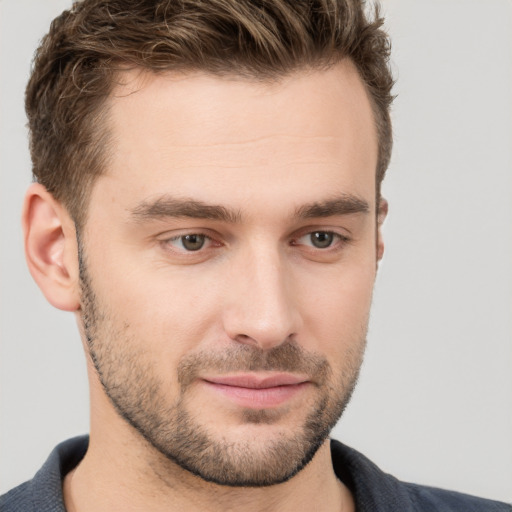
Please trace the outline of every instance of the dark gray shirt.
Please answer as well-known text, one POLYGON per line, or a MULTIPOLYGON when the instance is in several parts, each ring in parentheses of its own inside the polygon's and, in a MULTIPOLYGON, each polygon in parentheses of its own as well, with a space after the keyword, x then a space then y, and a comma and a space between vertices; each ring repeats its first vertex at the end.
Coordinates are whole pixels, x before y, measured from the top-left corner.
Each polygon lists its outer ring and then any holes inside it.
MULTIPOLYGON (((338 477, 351 491, 355 500, 357 512, 512 512, 512 505, 474 497, 459 493, 402 482, 383 472, 379 468, 360 453, 336 441, 331 441, 333 467, 338 477)), ((78 464, 85 454, 88 444, 88 436, 82 436, 61 443, 52 452, 44 465, 31 480, 22 484, 0 497, 0 512, 65 512, 62 491, 63 477, 78 464)))

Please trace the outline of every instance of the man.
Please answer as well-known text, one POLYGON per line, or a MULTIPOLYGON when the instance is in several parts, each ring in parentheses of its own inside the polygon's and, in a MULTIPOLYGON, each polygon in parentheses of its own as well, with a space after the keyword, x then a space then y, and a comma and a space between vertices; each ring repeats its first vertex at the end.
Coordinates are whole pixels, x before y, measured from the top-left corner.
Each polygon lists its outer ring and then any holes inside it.
POLYGON ((5 510, 177 510, 423 510, 510 510, 506 505, 397 482, 354 451, 327 438, 349 399, 362 361, 374 278, 384 248, 380 229, 388 208, 379 191, 391 150, 389 110, 392 80, 387 68, 388 42, 377 22, 368 21, 357 3, 270 2, 264 6, 247 2, 109 2, 94 0, 80 3, 56 20, 40 49, 27 94, 34 172, 38 182, 28 190, 23 212, 28 267, 48 300, 56 307, 76 313, 87 357, 91 396, 91 439, 76 439, 59 446, 36 478, 3 497, 5 510))

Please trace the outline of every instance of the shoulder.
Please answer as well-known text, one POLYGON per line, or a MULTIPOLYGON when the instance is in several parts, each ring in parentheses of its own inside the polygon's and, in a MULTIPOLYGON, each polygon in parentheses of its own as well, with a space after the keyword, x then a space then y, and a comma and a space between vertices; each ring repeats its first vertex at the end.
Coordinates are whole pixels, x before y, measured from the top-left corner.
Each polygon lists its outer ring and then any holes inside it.
POLYGON ((54 449, 42 467, 31 480, 12 489, 0 497, 0 511, 5 512, 65 512, 62 495, 62 482, 65 475, 78 464, 83 457, 88 447, 88 436, 81 436, 61 443, 54 449))
POLYGON ((384 472, 366 457, 355 450, 337 441, 331 440, 331 447, 333 467, 336 474, 352 492, 359 512, 412 512, 512 512, 512 505, 476 497, 452 491, 403 482, 384 472))
POLYGON ((427 512, 457 512, 461 511, 468 512, 512 512, 512 505, 452 491, 409 483, 401 483, 410 494, 418 509, 427 512))
POLYGON ((32 481, 28 481, 12 489, 0 497, 0 510, 3 512, 18 512, 31 511, 34 509, 31 497, 32 493, 31 487, 32 481))

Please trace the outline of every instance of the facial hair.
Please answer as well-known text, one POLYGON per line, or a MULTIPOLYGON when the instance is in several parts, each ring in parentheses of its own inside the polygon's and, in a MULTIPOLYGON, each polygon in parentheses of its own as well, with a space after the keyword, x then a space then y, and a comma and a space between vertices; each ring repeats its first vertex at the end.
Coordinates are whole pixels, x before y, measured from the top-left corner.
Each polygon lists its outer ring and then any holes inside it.
MULTIPOLYGON (((119 415, 165 458, 204 480, 226 486, 258 487, 279 484, 290 479, 307 465, 327 438, 349 401, 356 383, 362 361, 365 344, 366 324, 362 330, 361 336, 346 353, 342 370, 335 376, 330 365, 324 356, 306 351, 291 339, 267 351, 245 344, 235 343, 221 353, 197 352, 184 356, 179 362, 177 369, 179 396, 172 404, 165 391, 167 383, 156 375, 147 348, 151 346, 150 340, 134 339, 128 323, 120 324, 108 310, 107 301, 97 296, 87 267, 83 249, 78 238, 81 293, 81 319, 89 355, 105 393, 119 415), (191 389, 199 376, 209 370, 219 374, 234 372, 277 371, 307 375, 315 385, 316 398, 305 418, 290 434, 280 432, 266 442, 263 447, 255 446, 252 438, 233 440, 208 428, 207 422, 189 403, 191 389)), ((282 416, 279 411, 268 409, 255 410, 246 408, 242 412, 242 421, 247 424, 260 425, 278 424, 282 416)))

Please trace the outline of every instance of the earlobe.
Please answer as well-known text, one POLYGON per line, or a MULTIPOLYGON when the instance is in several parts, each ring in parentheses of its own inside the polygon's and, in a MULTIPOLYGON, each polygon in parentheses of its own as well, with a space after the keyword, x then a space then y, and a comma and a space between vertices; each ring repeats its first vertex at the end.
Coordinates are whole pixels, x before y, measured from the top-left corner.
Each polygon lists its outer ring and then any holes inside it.
POLYGON ((379 204, 377 218, 377 261, 380 261, 382 259, 384 252, 384 243, 382 233, 382 226, 386 217, 388 213, 388 203, 385 199, 381 198, 379 204))
POLYGON ((41 184, 35 183, 30 186, 25 196, 22 219, 26 259, 31 274, 48 301, 56 308, 68 311, 75 311, 79 309, 79 290, 78 265, 76 235, 74 223, 66 210, 41 184))

